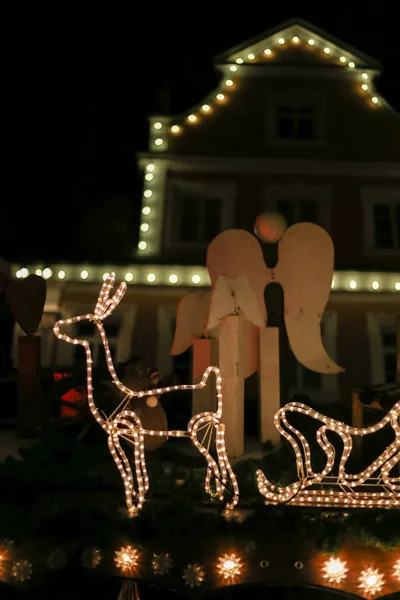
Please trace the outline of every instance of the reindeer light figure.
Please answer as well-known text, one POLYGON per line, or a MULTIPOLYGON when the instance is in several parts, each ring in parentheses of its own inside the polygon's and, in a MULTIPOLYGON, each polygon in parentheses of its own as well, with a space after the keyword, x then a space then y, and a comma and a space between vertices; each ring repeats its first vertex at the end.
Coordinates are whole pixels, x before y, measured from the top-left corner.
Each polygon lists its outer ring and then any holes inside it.
POLYGON ((266 497, 266 504, 277 504, 284 503, 303 506, 311 505, 315 506, 356 507, 371 508, 382 507, 387 508, 400 507, 400 477, 391 477, 390 473, 400 460, 400 402, 397 402, 383 419, 373 426, 362 428, 354 428, 334 419, 329 418, 301 403, 292 402, 278 410, 274 418, 275 427, 290 443, 295 452, 299 481, 285 487, 279 487, 272 484, 261 470, 257 470, 257 482, 260 493, 266 497), (358 474, 348 474, 345 469, 347 461, 351 453, 354 436, 365 436, 376 432, 390 423, 396 438, 371 465, 358 474), (326 454, 326 465, 320 473, 315 473, 312 468, 310 447, 304 435, 287 421, 287 412, 307 415, 323 423, 316 433, 317 442, 326 454), (343 443, 343 450, 339 462, 338 475, 331 475, 335 460, 335 449, 327 437, 328 430, 338 435, 343 443), (300 446, 294 436, 300 441, 300 446))
POLYGON ((220 372, 218 368, 211 366, 206 369, 201 380, 198 384, 172 386, 137 392, 128 388, 119 380, 113 363, 103 322, 114 310, 124 296, 127 287, 125 282, 121 283, 111 298, 110 294, 115 282, 115 274, 110 274, 103 284, 93 313, 58 321, 54 326, 53 331, 58 338, 69 343, 82 345, 86 351, 87 373, 87 394, 89 407, 95 419, 108 435, 108 446, 123 479, 128 513, 131 517, 138 515, 143 505, 149 486, 144 448, 144 439, 145 435, 171 437, 189 437, 196 449, 206 458, 207 468, 205 483, 205 491, 212 498, 216 498, 225 503, 226 512, 233 510, 239 500, 239 488, 225 449, 225 426, 221 422, 223 407, 222 389, 220 372), (149 430, 144 428, 138 415, 127 407, 133 397, 143 398, 179 390, 195 390, 205 387, 212 371, 216 376, 217 408, 216 412, 204 412, 193 416, 189 422, 187 430, 149 430), (114 382, 125 398, 109 417, 103 418, 95 404, 93 396, 92 367, 93 361, 89 342, 84 339, 72 338, 60 332, 61 326, 73 324, 83 320, 92 321, 98 329, 104 348, 108 370, 114 382), (121 437, 133 445, 134 463, 133 470, 120 442, 121 437), (215 445, 217 460, 209 453, 213 430, 215 430, 215 445), (231 501, 225 500, 224 496, 229 481, 233 492, 231 501), (202 441, 198 436, 204 431, 202 441))

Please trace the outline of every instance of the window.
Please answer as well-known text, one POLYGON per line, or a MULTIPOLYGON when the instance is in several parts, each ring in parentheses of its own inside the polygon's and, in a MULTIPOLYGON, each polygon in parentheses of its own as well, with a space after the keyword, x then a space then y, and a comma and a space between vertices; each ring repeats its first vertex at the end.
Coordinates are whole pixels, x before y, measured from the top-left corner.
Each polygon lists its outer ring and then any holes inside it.
POLYGON ((178 181, 171 181, 169 189, 168 234, 169 242, 175 245, 206 245, 222 230, 230 228, 233 224, 235 186, 230 182, 178 181))
POLYGON ((396 381, 397 359, 396 344, 396 336, 395 327, 383 326, 381 330, 382 349, 383 353, 383 359, 385 378, 385 382, 391 383, 396 381))
POLYGON ((319 220, 318 211, 318 206, 316 201, 304 200, 295 200, 277 199, 276 208, 286 219, 289 226, 297 222, 309 222, 317 224, 319 220))
POLYGON ((400 202, 397 204, 375 204, 373 207, 374 229, 374 240, 376 248, 400 248, 400 202))
POLYGON ((384 254, 396 254, 400 252, 400 189, 392 188, 365 187, 361 191, 364 215, 364 224, 365 246, 367 251, 384 254))
POLYGON ((314 112, 312 107, 308 106, 299 106, 281 105, 277 107, 277 137, 281 139, 287 139, 310 140, 314 138, 314 112))

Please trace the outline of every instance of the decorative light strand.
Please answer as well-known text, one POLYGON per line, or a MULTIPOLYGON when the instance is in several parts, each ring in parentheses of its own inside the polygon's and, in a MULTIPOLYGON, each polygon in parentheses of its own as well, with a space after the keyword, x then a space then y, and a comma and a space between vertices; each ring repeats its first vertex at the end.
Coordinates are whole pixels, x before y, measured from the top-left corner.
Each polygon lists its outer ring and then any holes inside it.
POLYGON ((223 408, 222 381, 219 368, 211 366, 206 369, 200 382, 196 384, 170 386, 137 392, 128 388, 119 380, 115 370, 103 322, 114 310, 121 300, 128 285, 123 281, 110 299, 110 294, 115 282, 115 276, 113 272, 104 282, 93 314, 88 314, 58 321, 52 330, 59 339, 75 345, 82 345, 86 352, 88 405, 97 422, 108 434, 108 446, 124 483, 127 508, 129 516, 136 516, 141 509, 149 486, 144 449, 144 436, 181 437, 189 437, 196 449, 206 458, 207 470, 205 482, 205 491, 212 498, 216 498, 225 503, 225 510, 230 511, 238 504, 239 490, 236 478, 229 461, 225 445, 225 426, 221 421, 223 408), (216 375, 217 412, 204 412, 194 416, 190 419, 187 430, 150 430, 144 428, 138 415, 134 411, 125 409, 133 397, 159 396, 164 393, 181 390, 196 390, 204 388, 212 371, 216 375), (114 383, 125 397, 115 411, 107 419, 101 416, 93 400, 92 357, 89 342, 84 339, 72 338, 60 332, 61 326, 73 324, 82 320, 88 320, 94 323, 99 331, 105 352, 107 367, 114 383), (136 488, 132 469, 120 442, 121 437, 133 445, 136 488), (209 450, 213 432, 215 432, 215 445, 217 456, 217 462, 212 456, 209 450), (224 494, 227 490, 228 480, 232 487, 232 501, 224 501, 224 494), (199 440, 199 432, 202 432, 203 438, 199 440))
POLYGON ((228 580, 235 580, 241 575, 242 569, 241 559, 234 554, 225 554, 218 559, 217 568, 218 573, 223 579, 228 580))
POLYGON ((400 477, 390 477, 390 473, 400 459, 400 400, 392 408, 383 419, 373 426, 362 428, 356 428, 326 416, 301 403, 291 402, 276 412, 273 422, 279 433, 289 441, 295 453, 299 481, 285 487, 279 487, 272 484, 260 469, 256 473, 258 489, 266 499, 266 504, 275 504, 286 503, 296 505, 375 508, 380 507, 387 508, 400 506, 400 477), (372 464, 358 474, 346 474, 345 466, 353 448, 353 437, 362 437, 378 431, 389 424, 394 430, 395 439, 372 464), (326 464, 320 473, 315 473, 312 468, 310 447, 304 435, 287 421, 287 412, 305 414, 322 423, 316 434, 317 442, 326 455, 326 464), (337 476, 331 475, 335 460, 335 449, 326 436, 329 430, 342 437, 343 447, 337 476), (309 490, 305 489, 317 485, 317 489, 309 490), (367 486, 377 491, 365 491, 367 486), (324 485, 332 489, 323 489, 324 485), (293 433, 300 442, 300 447, 295 437, 293 433), (333 490, 335 486, 339 491, 333 490))
POLYGON ((329 557, 331 558, 324 563, 323 572, 323 577, 327 579, 331 583, 339 583, 346 578, 348 570, 346 566, 346 562, 341 561, 339 558, 329 557))
POLYGON ((358 587, 368 594, 373 595, 381 591, 382 587, 384 586, 384 582, 383 575, 379 573, 378 569, 372 569, 371 567, 366 570, 362 571, 361 575, 359 579, 360 583, 358 587))
POLYGON ((129 545, 128 545, 115 552, 114 561, 116 566, 119 570, 125 574, 132 574, 138 564, 140 555, 139 551, 135 548, 129 545))

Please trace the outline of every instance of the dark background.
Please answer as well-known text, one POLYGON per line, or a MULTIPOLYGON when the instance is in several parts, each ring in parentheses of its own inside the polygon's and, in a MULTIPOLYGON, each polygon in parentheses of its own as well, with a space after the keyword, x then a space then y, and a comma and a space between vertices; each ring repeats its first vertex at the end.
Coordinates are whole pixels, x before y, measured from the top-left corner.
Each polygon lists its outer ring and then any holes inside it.
POLYGON ((378 87, 389 103, 400 111, 399 24, 393 4, 386 1, 362 2, 337 0, 333 2, 201 3, 164 5, 131 3, 124 11, 109 3, 104 11, 94 4, 91 12, 83 14, 83 5, 53 3, 48 9, 17 7, 18 14, 2 14, 2 129, 3 163, 1 186, 2 231, 0 241, 0 256, 29 263, 41 260, 94 261, 132 261, 139 215, 141 184, 134 155, 147 147, 147 115, 158 111, 175 113, 186 110, 209 92, 218 80, 212 61, 215 55, 293 16, 300 16, 379 60, 384 68, 378 87))

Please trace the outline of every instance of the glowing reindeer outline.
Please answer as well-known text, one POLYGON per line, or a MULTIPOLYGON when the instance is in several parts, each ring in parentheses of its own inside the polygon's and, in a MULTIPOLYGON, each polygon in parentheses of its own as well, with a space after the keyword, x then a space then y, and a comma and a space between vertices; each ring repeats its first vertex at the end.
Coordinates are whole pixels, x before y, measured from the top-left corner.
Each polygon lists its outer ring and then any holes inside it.
POLYGON ((125 282, 121 282, 111 299, 110 294, 115 282, 115 274, 111 273, 104 281, 96 304, 94 312, 57 321, 53 328, 57 338, 75 345, 81 345, 85 348, 87 365, 87 394, 89 407, 96 420, 108 435, 108 446, 123 479, 128 513, 131 517, 138 515, 143 505, 149 486, 144 447, 144 435, 156 435, 164 437, 189 437, 196 448, 207 459, 207 470, 205 482, 205 491, 212 498, 216 497, 225 504, 226 511, 232 511, 239 501, 239 490, 236 478, 229 461, 225 446, 225 426, 221 422, 223 408, 222 381, 219 369, 213 366, 207 367, 199 384, 172 386, 137 392, 127 387, 119 380, 114 367, 103 322, 114 310, 124 296, 127 286, 125 282), (213 371, 216 377, 217 407, 216 412, 205 412, 197 414, 190 419, 187 430, 149 430, 144 428, 138 415, 132 410, 126 410, 126 406, 133 397, 141 398, 179 390, 196 390, 205 387, 209 376, 213 371), (104 419, 100 414, 94 402, 93 395, 92 368, 93 361, 89 342, 84 339, 72 338, 59 332, 62 326, 73 324, 83 320, 92 321, 98 329, 105 351, 107 366, 114 383, 125 395, 124 399, 109 417, 104 419), (133 444, 134 451, 135 474, 137 482, 137 491, 135 488, 134 477, 130 463, 120 443, 121 437, 133 444), (209 453, 212 429, 215 428, 217 461, 209 453), (229 479, 233 489, 233 498, 229 503, 223 498, 229 479), (205 428, 205 433, 201 443, 198 438, 198 433, 205 428), (215 491, 211 489, 212 477, 214 477, 215 491), (203 445, 208 436, 208 445, 203 445))
POLYGON ((299 481, 285 487, 274 486, 260 469, 256 473, 258 489, 266 499, 266 504, 277 504, 284 503, 303 506, 310 505, 316 506, 357 507, 400 507, 400 477, 390 477, 390 473, 400 459, 400 400, 392 408, 384 418, 372 426, 359 429, 323 415, 304 404, 296 402, 289 403, 277 411, 274 418, 275 427, 290 443, 295 453, 299 481), (358 474, 349 474, 344 470, 353 446, 352 436, 363 436, 371 434, 390 424, 396 434, 395 439, 372 464, 358 474), (287 412, 306 414, 324 424, 316 431, 317 442, 326 454, 326 465, 320 473, 315 473, 312 468, 310 447, 302 433, 289 423, 286 416, 287 412), (339 464, 339 471, 337 476, 330 475, 335 462, 335 448, 327 438, 327 431, 335 432, 343 440, 343 449, 339 464), (295 438, 290 432, 296 435, 300 441, 301 449, 295 438), (324 484, 327 488, 338 487, 340 491, 324 488, 324 484), (313 486, 317 486, 309 491, 305 489, 313 486), (373 478, 379 469, 379 475, 373 478))

